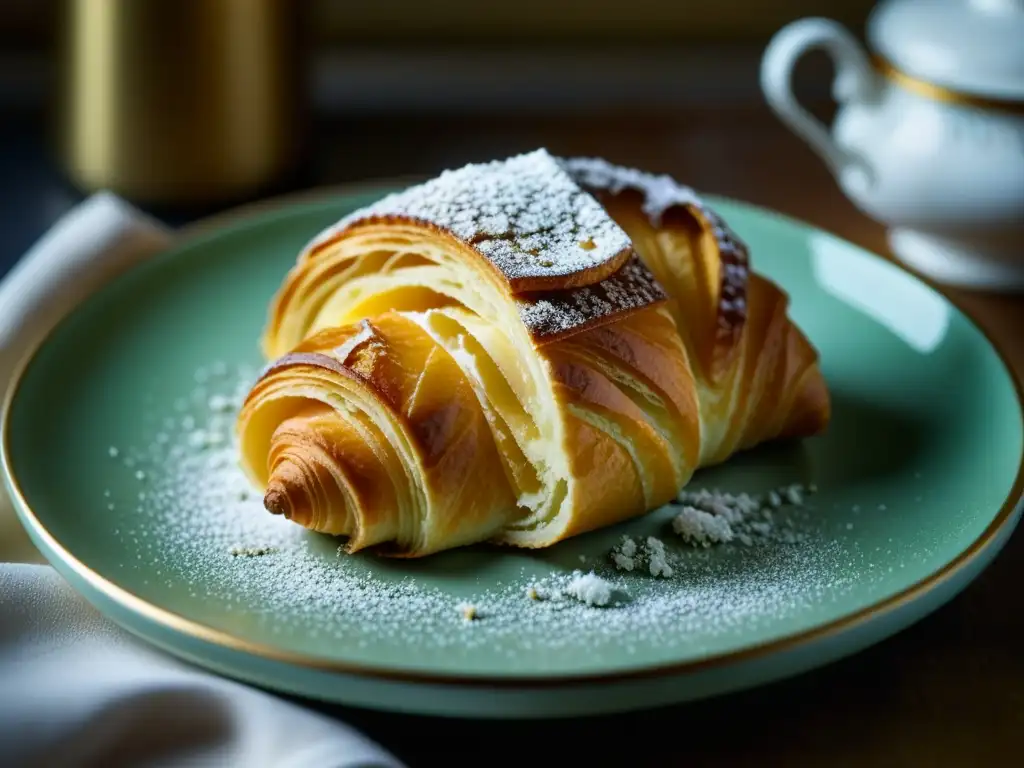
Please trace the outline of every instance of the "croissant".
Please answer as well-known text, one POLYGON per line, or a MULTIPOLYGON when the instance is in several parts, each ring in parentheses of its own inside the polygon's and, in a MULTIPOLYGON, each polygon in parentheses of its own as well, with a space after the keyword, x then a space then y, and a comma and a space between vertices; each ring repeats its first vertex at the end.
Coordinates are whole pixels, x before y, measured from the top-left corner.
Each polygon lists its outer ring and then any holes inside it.
POLYGON ((596 158, 562 159, 541 151, 454 170, 346 216, 306 245, 273 300, 261 345, 269 361, 237 417, 241 464, 265 493, 265 508, 309 529, 346 538, 349 553, 371 547, 379 554, 412 558, 484 540, 535 549, 642 514, 674 499, 695 471, 767 440, 816 435, 828 425, 831 403, 814 348, 787 316, 787 296, 775 284, 750 272, 747 246, 693 191, 668 178, 614 166, 596 158))

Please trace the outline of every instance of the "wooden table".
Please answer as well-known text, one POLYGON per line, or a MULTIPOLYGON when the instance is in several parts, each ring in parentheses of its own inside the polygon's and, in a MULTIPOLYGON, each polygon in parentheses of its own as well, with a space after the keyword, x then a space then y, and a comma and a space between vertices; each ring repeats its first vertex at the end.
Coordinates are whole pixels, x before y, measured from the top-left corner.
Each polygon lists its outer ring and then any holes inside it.
MULTIPOLYGON (((329 708, 382 743, 411 765, 487 765, 498 758, 525 765, 554 763, 588 765, 904 766, 959 766, 1020 764, 1018 730, 1024 727, 1024 607, 1018 594, 1024 581, 1024 535, 1017 534, 989 570, 955 601, 900 635, 844 661, 780 684, 704 702, 631 715, 568 721, 497 723, 411 717, 329 708)), ((435 173, 443 168, 544 146, 557 153, 602 155, 613 161, 673 174, 702 191, 725 195, 781 210, 882 254, 887 252, 883 229, 858 212, 841 194, 819 161, 762 108, 730 111, 558 116, 524 115, 353 118, 320 130, 305 178, 309 184, 332 184, 375 177, 435 173)), ((1024 299, 949 291, 1005 350, 1018 373, 1024 375, 1024 299)))

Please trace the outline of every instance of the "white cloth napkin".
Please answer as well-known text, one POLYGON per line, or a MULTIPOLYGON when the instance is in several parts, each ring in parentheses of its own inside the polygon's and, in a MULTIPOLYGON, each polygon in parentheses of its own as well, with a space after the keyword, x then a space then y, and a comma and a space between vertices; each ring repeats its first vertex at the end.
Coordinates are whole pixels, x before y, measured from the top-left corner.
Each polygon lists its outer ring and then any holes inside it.
MULTIPOLYGON (((149 648, 101 617, 48 566, 0 561, 0 766, 141 766, 166 768, 203 765, 290 768, 400 768, 401 764, 373 742, 339 722, 243 684, 217 677, 149 648)), ((73 210, 46 234, 0 284, 0 398, 6 392, 12 370, 27 348, 58 321, 65 310, 121 271, 169 245, 173 233, 111 194, 96 194, 73 210)), ((16 528, 8 499, 1 499, 0 512, 0 560, 39 560, 26 538, 19 538, 17 549, 9 543, 16 528)))
MULTIPOLYGON (((169 245, 173 237, 170 231, 114 195, 99 192, 63 216, 28 252, 0 282, 0 403, 5 396, 13 373, 24 354, 58 322, 68 310, 117 274, 169 245)), ((5 491, 0 482, 0 561, 44 562, 15 518, 5 491)))

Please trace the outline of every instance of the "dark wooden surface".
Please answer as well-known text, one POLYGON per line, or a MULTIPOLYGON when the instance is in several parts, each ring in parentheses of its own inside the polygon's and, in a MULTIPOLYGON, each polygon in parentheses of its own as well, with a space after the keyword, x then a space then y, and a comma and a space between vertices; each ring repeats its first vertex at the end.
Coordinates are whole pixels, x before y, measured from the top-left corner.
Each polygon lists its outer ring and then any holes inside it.
MULTIPOLYGON (((1024 722, 1024 605, 1019 592, 1024 579, 1024 535, 1015 535, 997 561, 956 600, 907 631, 849 659, 789 681, 700 703, 625 716, 566 721, 500 723, 421 718, 339 709, 329 710, 371 735, 411 765, 486 765, 501 757, 522 764, 624 765, 879 766, 977 766, 1020 765, 1024 722)), ((671 173, 702 191, 731 196, 795 216, 885 255, 884 231, 847 202, 816 158, 761 108, 730 111, 558 116, 513 116, 355 118, 317 129, 299 186, 309 186, 407 174, 432 174, 443 168, 543 146, 557 153, 602 155, 614 161, 671 173)), ((11 134, 4 141, 5 188, 20 198, 0 212, 0 271, 80 195, 63 184, 33 133, 11 134)), ((1018 373, 1024 373, 1024 299, 949 291, 1005 350, 1018 373)), ((195 213, 166 213, 172 221, 189 220, 195 213)))

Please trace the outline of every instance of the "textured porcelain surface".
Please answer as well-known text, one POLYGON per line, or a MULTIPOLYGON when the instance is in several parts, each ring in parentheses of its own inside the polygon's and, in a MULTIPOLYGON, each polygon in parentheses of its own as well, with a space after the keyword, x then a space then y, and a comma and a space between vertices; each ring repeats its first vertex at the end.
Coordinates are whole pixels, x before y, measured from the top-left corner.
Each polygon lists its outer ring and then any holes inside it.
POLYGON ((953 89, 1000 99, 1024 101, 1024 0, 888 0, 877 5, 867 23, 867 38, 872 47, 909 74, 953 89))
MULTIPOLYGON (((762 87, 770 106, 791 129, 809 143, 826 161, 846 195, 866 214, 894 228, 912 231, 915 237, 896 237, 890 241, 898 256, 926 275, 950 283, 1005 290, 1024 289, 1024 156, 1024 58, 1024 8, 1001 11, 1021 29, 1012 48, 1022 62, 1005 83, 1017 83, 1020 109, 1005 109, 936 99, 879 74, 855 39, 842 27, 826 19, 804 19, 782 29, 767 47, 762 65, 762 87), (841 105, 831 131, 801 108, 789 85, 793 66, 805 51, 822 47, 837 61, 834 96, 841 105)), ((880 9, 872 27, 875 38, 886 41, 886 48, 925 51, 918 58, 922 73, 928 51, 940 61, 950 61, 927 35, 943 31, 943 46, 957 45, 962 58, 979 59, 990 47, 956 28, 956 15, 928 14, 930 8, 964 3, 902 3, 880 9), (914 46, 901 42, 913 32, 916 36, 914 46)), ((960 14, 997 13, 960 8, 960 14)), ((1015 25, 1008 23, 993 28, 1008 29, 1015 25)))
POLYGON ((834 423, 822 438, 757 449, 696 477, 695 486, 757 491, 792 482, 817 483, 802 528, 809 540, 794 544, 690 550, 667 530, 668 509, 534 553, 478 547, 413 562, 384 562, 369 556, 339 557, 333 539, 301 533, 304 557, 343 576, 372 575, 390 585, 411 581, 440 590, 444 648, 422 630, 422 617, 410 616, 404 630, 382 638, 374 619, 354 619, 337 605, 303 599, 301 578, 292 608, 271 608, 258 584, 261 560, 231 561, 217 536, 217 510, 178 509, 173 538, 159 508, 137 494, 176 477, 172 463, 147 465, 145 485, 108 452, 110 446, 147 445, 196 385, 192 372, 212 361, 258 365, 257 340, 270 296, 299 249, 317 230, 368 198, 343 197, 256 215, 200 237, 129 273, 82 306, 46 341, 28 367, 11 404, 5 452, 19 513, 40 549, 71 582, 109 617, 161 647, 212 669, 281 690, 351 704, 403 711, 488 717, 516 717, 610 712, 703 697, 784 677, 848 655, 910 624, 955 595, 995 556, 1017 523, 1024 431, 1018 391, 1002 361, 979 330, 940 295, 898 268, 833 237, 764 211, 729 201, 714 201, 736 231, 751 244, 755 266, 790 292, 794 317, 819 349, 834 398, 834 423), (702 578, 657 582, 641 573, 628 576, 630 599, 642 600, 656 586, 668 601, 686 593, 697 608, 713 600, 713 612, 639 633, 612 616, 580 626, 525 620, 493 643, 472 641, 488 625, 461 626, 457 602, 503 583, 570 573, 574 568, 608 568, 608 550, 624 534, 657 535, 702 578), (760 612, 756 602, 782 595, 773 610, 760 612), (249 580, 231 580, 234 569, 249 569, 249 580))

